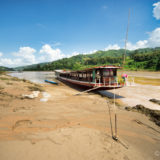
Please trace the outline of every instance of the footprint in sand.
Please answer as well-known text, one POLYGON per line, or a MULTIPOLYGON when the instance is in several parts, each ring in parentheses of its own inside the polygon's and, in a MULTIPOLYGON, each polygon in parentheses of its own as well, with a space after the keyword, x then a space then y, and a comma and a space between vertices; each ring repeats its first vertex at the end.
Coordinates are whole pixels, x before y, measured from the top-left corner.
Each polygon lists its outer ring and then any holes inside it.
POLYGON ((16 123, 12 126, 12 130, 14 130, 18 127, 23 125, 27 126, 25 125, 31 125, 32 123, 32 121, 28 120, 20 120, 16 121, 16 123))

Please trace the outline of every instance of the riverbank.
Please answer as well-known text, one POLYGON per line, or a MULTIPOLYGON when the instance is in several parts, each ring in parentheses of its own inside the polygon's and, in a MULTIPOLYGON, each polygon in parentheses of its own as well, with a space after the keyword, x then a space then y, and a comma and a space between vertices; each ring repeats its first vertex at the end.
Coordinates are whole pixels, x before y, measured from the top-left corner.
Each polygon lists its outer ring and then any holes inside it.
MULTIPOLYGON (((133 107, 137 105, 142 105, 147 108, 154 110, 160 110, 160 105, 154 103, 149 100, 152 99, 158 99, 159 101, 160 85, 160 72, 145 72, 128 71, 124 71, 128 76, 128 81, 126 86, 122 88, 114 90, 106 91, 105 93, 101 92, 112 99, 114 97, 113 95, 115 92, 116 96, 117 102, 125 106, 133 107)), ((122 74, 122 70, 119 74, 120 75, 122 74)))
POLYGON ((160 128, 151 121, 144 115, 134 112, 129 112, 117 107, 118 119, 118 137, 122 143, 118 143, 111 138, 109 115, 107 103, 108 101, 112 114, 112 121, 114 117, 114 112, 112 104, 107 98, 93 93, 89 94, 84 94, 79 96, 75 96, 78 92, 78 91, 60 83, 59 85, 42 84, 38 85, 25 80, 21 80, 5 75, 0 75, 0 99, 1 97, 0 106, 0 159, 4 160, 8 159, 25 160, 31 159, 48 160, 52 159, 57 160, 62 160, 66 159, 71 160, 92 160, 102 159, 127 160, 160 159, 160 128), (32 99, 25 98, 21 95, 31 95, 34 89, 40 91, 39 96, 32 99), (44 92, 50 95, 47 101, 41 101, 44 92))

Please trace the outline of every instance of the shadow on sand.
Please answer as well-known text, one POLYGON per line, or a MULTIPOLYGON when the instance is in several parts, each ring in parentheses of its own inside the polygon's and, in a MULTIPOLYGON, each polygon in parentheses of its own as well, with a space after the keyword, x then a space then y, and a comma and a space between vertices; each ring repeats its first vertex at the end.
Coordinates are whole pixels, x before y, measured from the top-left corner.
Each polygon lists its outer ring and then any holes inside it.
MULTIPOLYGON (((62 81, 58 80, 61 82, 65 84, 71 88, 76 90, 80 92, 83 92, 89 88, 83 87, 85 86, 80 86, 73 84, 70 83, 65 81, 62 81)), ((91 94, 99 94, 104 97, 111 98, 109 99, 114 99, 114 94, 110 92, 105 90, 106 91, 102 90, 104 91, 92 91, 88 93, 91 94)), ((115 99, 117 99, 124 98, 124 97, 117 94, 115 94, 115 99)))
MULTIPOLYGON (((114 93, 110 92, 105 90, 106 91, 98 91, 99 94, 105 97, 107 97, 111 99, 114 99, 114 93)), ((124 98, 124 97, 117 94, 115 94, 115 99, 119 99, 124 98)))
POLYGON ((82 92, 86 90, 87 90, 87 88, 83 86, 81 86, 74 84, 64 81, 63 81, 59 79, 58 78, 59 83, 60 81, 61 83, 66 85, 73 89, 78 90, 76 91, 82 92))

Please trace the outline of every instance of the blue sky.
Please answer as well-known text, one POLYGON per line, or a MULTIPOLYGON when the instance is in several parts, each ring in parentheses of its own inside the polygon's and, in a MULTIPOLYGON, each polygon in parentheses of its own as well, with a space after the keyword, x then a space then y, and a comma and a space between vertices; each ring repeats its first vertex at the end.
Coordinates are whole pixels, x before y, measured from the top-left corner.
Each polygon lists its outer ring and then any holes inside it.
POLYGON ((0 29, 0 65, 11 67, 31 64, 50 61, 79 54, 89 54, 97 50, 106 50, 123 48, 126 31, 129 7, 131 9, 130 24, 127 48, 133 50, 138 48, 153 47, 160 46, 160 2, 156 0, 81 0, 0 0, 0 18, 1 22, 0 29))

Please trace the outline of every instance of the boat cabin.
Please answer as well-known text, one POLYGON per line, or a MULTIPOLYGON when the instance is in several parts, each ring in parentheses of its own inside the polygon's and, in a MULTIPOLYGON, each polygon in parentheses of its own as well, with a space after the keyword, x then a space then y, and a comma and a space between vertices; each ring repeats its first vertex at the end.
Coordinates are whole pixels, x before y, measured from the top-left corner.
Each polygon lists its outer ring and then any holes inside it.
POLYGON ((69 79, 77 81, 86 82, 88 82, 100 85, 113 85, 118 84, 117 73, 117 69, 121 68, 120 67, 114 66, 98 66, 100 67, 89 68, 84 70, 78 71, 71 71, 73 72, 68 71, 64 71, 58 72, 59 76, 63 78, 69 79))

